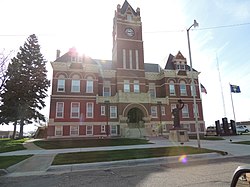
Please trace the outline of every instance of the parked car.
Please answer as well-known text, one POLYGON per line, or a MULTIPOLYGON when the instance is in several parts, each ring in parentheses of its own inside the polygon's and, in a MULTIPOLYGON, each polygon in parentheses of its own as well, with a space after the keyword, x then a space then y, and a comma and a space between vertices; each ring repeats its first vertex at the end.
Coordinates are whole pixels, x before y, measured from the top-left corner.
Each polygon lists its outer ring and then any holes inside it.
POLYGON ((237 134, 248 133, 249 131, 249 129, 245 126, 241 125, 237 125, 236 128, 236 130, 237 134))
POLYGON ((206 130, 206 136, 216 136, 217 135, 216 128, 215 126, 208 126, 206 130))

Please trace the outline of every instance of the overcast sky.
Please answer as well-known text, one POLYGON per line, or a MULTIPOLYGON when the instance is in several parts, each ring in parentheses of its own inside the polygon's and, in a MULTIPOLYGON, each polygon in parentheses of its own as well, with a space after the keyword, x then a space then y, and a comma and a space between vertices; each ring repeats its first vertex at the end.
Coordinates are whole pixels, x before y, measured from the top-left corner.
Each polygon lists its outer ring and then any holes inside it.
MULTIPOLYGON (((174 55, 180 50, 185 57, 189 59, 188 55, 187 36, 186 29, 193 24, 193 20, 196 19, 200 26, 190 31, 190 38, 193 63, 193 67, 200 72, 199 81, 204 85, 207 90, 208 94, 202 94, 204 119, 207 126, 214 124, 214 120, 221 119, 224 115, 224 111, 222 99, 222 90, 224 96, 226 115, 229 119, 233 119, 233 113, 230 92, 229 83, 240 86, 242 93, 237 94, 233 94, 233 99, 237 121, 245 121, 250 120, 250 116, 248 106, 250 103, 250 88, 249 84, 250 78, 250 0, 244 0, 156 0, 152 1, 134 0, 128 0, 134 9, 140 7, 143 27, 144 55, 145 63, 158 63, 164 68, 167 58, 170 53, 174 55), (219 64, 222 84, 220 85, 216 56, 217 54, 219 64)), ((27 37, 33 33, 37 35, 42 52, 47 61, 50 62, 55 60, 56 50, 60 49, 62 54, 67 52, 73 46, 77 48, 78 52, 97 59, 105 59, 110 60, 112 55, 112 33, 113 19, 117 4, 123 4, 124 0, 72 0, 68 1, 62 0, 21 0, 1 0, 0 4, 1 8, 0 15, 1 20, 0 39, 0 49, 11 50, 18 51, 19 47, 24 44, 27 37)), ((47 106, 43 112, 48 118, 49 112, 49 97, 47 106)), ((0 126, 0 130, 10 130, 14 127, 0 126)), ((50 80, 52 76, 50 64, 48 62, 49 78, 50 80)), ((30 126, 23 129, 27 131, 35 128, 30 126)))

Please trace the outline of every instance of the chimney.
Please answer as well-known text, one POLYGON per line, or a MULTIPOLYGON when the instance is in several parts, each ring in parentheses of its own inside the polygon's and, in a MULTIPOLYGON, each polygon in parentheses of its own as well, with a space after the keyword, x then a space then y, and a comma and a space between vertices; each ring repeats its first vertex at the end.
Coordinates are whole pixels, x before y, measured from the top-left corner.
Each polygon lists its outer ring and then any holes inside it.
POLYGON ((56 50, 56 59, 60 57, 60 50, 56 50))

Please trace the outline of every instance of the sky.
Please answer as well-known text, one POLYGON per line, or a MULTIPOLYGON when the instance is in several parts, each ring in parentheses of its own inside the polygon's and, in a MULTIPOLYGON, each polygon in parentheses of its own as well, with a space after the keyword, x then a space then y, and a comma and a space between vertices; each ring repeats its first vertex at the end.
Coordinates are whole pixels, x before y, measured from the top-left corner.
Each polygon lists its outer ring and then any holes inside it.
MULTIPOLYGON (((186 57, 189 65, 187 37, 186 29, 192 25, 195 19, 199 24, 199 28, 192 28, 189 33, 190 38, 193 68, 200 72, 199 79, 206 89, 208 94, 202 94, 203 112, 206 126, 214 125, 214 121, 226 116, 229 120, 234 118, 232 104, 233 99, 236 121, 250 121, 248 106, 250 102, 250 51, 250 0, 156 0, 152 1, 138 0, 127 0, 135 10, 139 6, 141 13, 144 47, 144 63, 157 63, 164 69, 169 53, 176 55, 179 50, 186 57), (233 93, 231 98, 229 83, 240 86, 241 93, 233 93)), ((65 53, 72 47, 76 47, 78 52, 96 59, 112 60, 112 33, 114 12, 118 4, 123 4, 124 0, 111 0, 107 1, 101 0, 53 0, 1 0, 0 4, 1 8, 0 15, 1 22, 0 37, 0 50, 17 52, 20 46, 22 46, 30 34, 36 34, 41 47, 41 51, 47 61, 48 79, 52 79, 52 71, 50 62, 55 60, 57 49, 61 50, 61 54, 65 53)), ((49 96, 46 100, 47 107, 41 111, 48 119, 49 115, 49 96)), ((24 131, 28 132, 36 129, 34 125, 25 126, 24 131)), ((12 130, 13 126, 0 126, 0 130, 12 130)))

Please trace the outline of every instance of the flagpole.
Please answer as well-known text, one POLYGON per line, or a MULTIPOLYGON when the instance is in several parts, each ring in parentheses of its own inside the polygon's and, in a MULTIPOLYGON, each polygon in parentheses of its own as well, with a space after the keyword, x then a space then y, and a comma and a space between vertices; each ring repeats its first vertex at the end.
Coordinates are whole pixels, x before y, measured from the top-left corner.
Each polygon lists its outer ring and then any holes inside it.
POLYGON ((235 124, 237 125, 236 120, 234 106, 232 94, 231 85, 229 82, 230 89, 231 99, 233 112, 235 124))
POLYGON ((226 117, 226 110, 224 96, 223 91, 221 78, 219 64, 218 60, 217 53, 216 54, 217 68, 219 76, 219 80, 220 84, 221 92, 222 99, 224 112, 224 117, 226 117))

